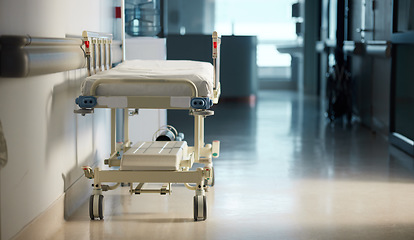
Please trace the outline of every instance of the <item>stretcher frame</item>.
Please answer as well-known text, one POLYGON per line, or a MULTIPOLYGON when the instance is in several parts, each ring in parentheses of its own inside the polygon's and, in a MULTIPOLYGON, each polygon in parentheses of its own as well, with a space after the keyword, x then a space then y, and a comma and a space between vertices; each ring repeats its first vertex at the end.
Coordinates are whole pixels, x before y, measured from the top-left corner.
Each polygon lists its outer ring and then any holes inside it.
MULTIPOLYGON (((119 170, 102 170, 98 168, 93 169, 87 166, 83 167, 84 172, 86 177, 94 180, 93 189, 93 194, 90 199, 90 216, 92 220, 98 218, 103 220, 103 198, 102 191, 112 190, 124 183, 130 183, 130 194, 152 193, 171 194, 171 183, 183 183, 188 188, 195 191, 194 204, 194 220, 205 220, 207 216, 207 210, 205 192, 209 187, 214 185, 213 166, 212 159, 219 157, 219 141, 215 141, 211 144, 204 144, 204 121, 205 117, 213 115, 213 111, 206 109, 194 109, 190 106, 183 107, 171 106, 171 96, 96 96, 96 89, 102 84, 115 84, 131 83, 160 84, 177 83, 185 85, 191 89, 191 96, 181 96, 187 98, 208 97, 199 95, 197 88, 193 82, 187 79, 109 79, 96 80, 90 89, 90 95, 97 99, 98 104, 90 109, 83 108, 74 111, 81 114, 93 113, 94 108, 111 108, 111 150, 110 157, 103 162, 110 167, 120 166, 121 160, 119 159, 120 153, 128 151, 131 147, 129 136, 129 109, 173 109, 188 110, 194 118, 194 146, 188 146, 188 155, 180 164, 179 171, 119 170), (124 142, 120 145, 116 140, 116 108, 124 110, 124 142), (143 189, 143 183, 164 183, 163 187, 159 189, 143 189), (191 172, 192 163, 202 163, 204 167, 191 172), (110 104, 99 104, 99 98, 105 98, 105 102, 110 102, 110 104), (112 187, 102 183, 118 183, 112 187), (137 187, 133 189, 133 183, 139 183, 137 187), (191 187, 190 183, 196 185, 191 187)), ((88 74, 91 75, 111 68, 111 51, 112 35, 83 31, 83 45, 87 61, 88 74)), ((217 104, 220 96, 219 66, 220 58, 220 45, 221 41, 216 31, 212 36, 212 53, 214 73, 213 93, 211 97, 212 103, 217 104)))

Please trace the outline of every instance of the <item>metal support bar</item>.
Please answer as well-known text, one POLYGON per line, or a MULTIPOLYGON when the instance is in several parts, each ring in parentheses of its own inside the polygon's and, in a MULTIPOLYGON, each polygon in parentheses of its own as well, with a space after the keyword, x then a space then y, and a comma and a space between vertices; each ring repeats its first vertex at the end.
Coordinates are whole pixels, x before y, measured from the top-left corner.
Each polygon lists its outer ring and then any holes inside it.
POLYGON ((168 193, 170 196, 172 192, 171 187, 171 183, 162 184, 164 185, 159 189, 143 189, 143 187, 145 183, 139 183, 137 187, 134 189, 131 188, 130 193, 132 194, 134 193, 139 195, 143 193, 155 193, 163 195, 165 195, 168 193))
POLYGON ((92 65, 93 74, 96 74, 97 72, 97 45, 96 47, 97 43, 97 42, 96 38, 92 38, 92 55, 91 55, 93 59, 93 67, 92 65))
POLYGON ((107 46, 108 48, 108 69, 112 68, 112 40, 110 39, 107 40, 108 46, 107 46))
POLYGON ((105 159, 104 162, 104 164, 110 166, 108 167, 116 166, 120 166, 120 161, 122 160, 118 159, 114 159, 110 158, 109 159, 105 159))
POLYGON ((104 170, 100 171, 97 167, 94 172, 95 176, 95 182, 139 182, 164 183, 168 182, 181 183, 201 183, 204 179, 203 171, 198 169, 197 171, 184 171, 186 172, 178 171, 132 171, 110 170, 104 170))
POLYGON ((219 86, 219 85, 220 79, 219 81, 220 75, 220 52, 221 38, 219 38, 217 33, 215 30, 212 35, 212 55, 214 71, 214 88, 212 89, 216 90, 219 86))
POLYGON ((131 194, 133 193, 137 194, 141 194, 141 191, 145 183, 139 183, 137 187, 133 190, 132 183, 131 186, 130 192, 131 194))
POLYGON ((104 70, 108 70, 109 68, 108 69, 107 54, 107 41, 105 38, 103 41, 102 39, 103 49, 103 60, 104 70))
POLYGON ((204 135, 204 122, 205 118, 204 116, 200 116, 200 139, 201 147, 204 147, 205 144, 204 139, 205 138, 204 135))
MULTIPOLYGON (((111 110, 111 155, 112 155, 117 152, 116 145, 116 110, 117 109, 113 108, 111 110)), ((120 182, 122 182, 121 180, 120 182)))
POLYGON ((204 127, 204 117, 199 115, 194 115, 194 144, 195 158, 195 162, 199 162, 201 153, 201 149, 204 145, 204 130, 203 125, 204 127))
POLYGON ((142 189, 138 192, 140 193, 135 192, 135 194, 152 193, 160 194, 162 195, 166 195, 167 193, 171 195, 170 191, 169 189, 164 192, 162 189, 142 189))
POLYGON ((98 63, 100 71, 103 71, 104 70, 103 65, 102 56, 103 58, 102 49, 102 39, 98 39, 97 41, 98 53, 99 57, 98 59, 98 63))
POLYGON ((126 152, 130 147, 129 130, 129 115, 128 110, 126 107, 124 110, 124 140, 123 138, 124 146, 124 152, 126 152))

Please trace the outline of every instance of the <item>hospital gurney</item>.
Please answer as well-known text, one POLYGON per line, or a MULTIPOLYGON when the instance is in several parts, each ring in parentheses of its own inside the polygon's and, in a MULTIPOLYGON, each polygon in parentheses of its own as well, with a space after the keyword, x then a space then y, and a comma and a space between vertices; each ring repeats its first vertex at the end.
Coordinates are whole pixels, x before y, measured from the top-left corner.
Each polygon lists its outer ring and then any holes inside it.
POLYGON ((110 167, 115 166, 120 170, 103 170, 86 166, 83 169, 86 177, 94 180, 93 189, 93 194, 90 198, 89 211, 91 219, 103 219, 103 197, 102 192, 114 189, 122 183, 130 183, 130 194, 158 193, 162 195, 171 194, 171 183, 182 183, 188 188, 195 191, 194 202, 194 217, 196 221, 205 220, 207 216, 207 205, 205 193, 209 186, 214 186, 214 171, 212 159, 219 156, 220 141, 214 141, 210 144, 204 143, 204 118, 215 113, 210 109, 213 104, 217 104, 220 96, 219 65, 220 39, 215 31, 212 36, 213 64, 194 61, 169 61, 137 60, 125 61, 111 69, 111 35, 102 35, 84 31, 83 36, 83 45, 87 60, 89 76, 82 84, 82 95, 77 98, 76 102, 79 107, 75 112, 83 115, 93 112, 95 108, 111 108, 111 150, 110 157, 103 162, 110 167), (138 142, 132 146, 128 136, 128 110, 141 108, 160 109, 176 109, 187 110, 194 118, 194 146, 189 146, 170 125, 159 132, 157 137, 164 141, 152 141, 138 142), (124 142, 120 144, 116 142, 116 109, 124 109, 124 142), (144 183, 160 183, 165 184, 159 189, 144 189, 144 183), (204 166, 191 171, 194 163, 200 163, 204 166), (113 187, 102 183, 111 183, 111 182, 116 183, 113 187), (134 189, 134 182, 138 184, 134 189), (172 141, 165 141, 167 138, 172 141))

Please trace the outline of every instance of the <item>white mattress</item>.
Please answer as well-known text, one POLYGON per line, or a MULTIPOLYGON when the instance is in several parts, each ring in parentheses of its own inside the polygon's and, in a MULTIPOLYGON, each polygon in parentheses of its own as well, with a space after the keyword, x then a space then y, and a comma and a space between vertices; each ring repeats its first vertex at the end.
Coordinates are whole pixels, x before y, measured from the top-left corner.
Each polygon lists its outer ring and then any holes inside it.
MULTIPOLYGON (((213 92, 213 82, 214 70, 211 63, 194 61, 170 60, 130 60, 120 64, 114 68, 106 71, 100 72, 95 75, 88 77, 83 83, 81 88, 83 96, 89 96, 91 87, 94 81, 101 79, 187 79, 193 82, 197 87, 199 96, 206 97, 211 97, 213 92)), ((137 83, 124 83, 122 84, 101 84, 96 90, 96 96, 191 96, 192 93, 190 87, 187 85, 176 83, 155 84, 137 83)))
POLYGON ((187 142, 183 141, 156 141, 152 142, 139 142, 132 147, 124 153, 122 159, 121 158, 120 170, 178 170, 182 159, 187 153, 187 142))

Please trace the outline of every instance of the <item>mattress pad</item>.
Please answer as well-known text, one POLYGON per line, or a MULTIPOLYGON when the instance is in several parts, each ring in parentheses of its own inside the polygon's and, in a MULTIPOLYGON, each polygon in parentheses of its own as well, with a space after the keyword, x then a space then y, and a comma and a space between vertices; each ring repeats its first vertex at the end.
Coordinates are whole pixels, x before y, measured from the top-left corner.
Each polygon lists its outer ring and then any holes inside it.
MULTIPOLYGON (((182 60, 128 60, 109 70, 100 72, 95 75, 86 78, 81 87, 82 95, 89 96, 91 91, 91 86, 96 80, 103 79, 119 80, 128 79, 161 79, 165 80, 172 79, 184 79, 192 81, 197 88, 199 97, 211 97, 213 94, 214 69, 211 63, 205 62, 182 60)), ((174 82, 165 81, 161 84, 141 83, 104 83, 99 85, 96 89, 95 95, 98 96, 191 96, 192 92, 188 85, 174 82)))

